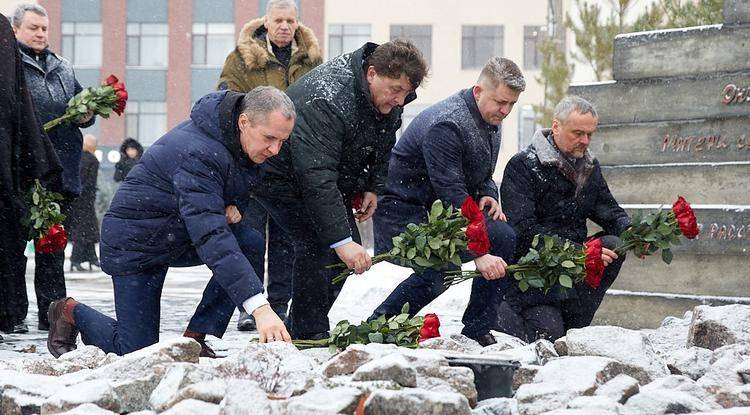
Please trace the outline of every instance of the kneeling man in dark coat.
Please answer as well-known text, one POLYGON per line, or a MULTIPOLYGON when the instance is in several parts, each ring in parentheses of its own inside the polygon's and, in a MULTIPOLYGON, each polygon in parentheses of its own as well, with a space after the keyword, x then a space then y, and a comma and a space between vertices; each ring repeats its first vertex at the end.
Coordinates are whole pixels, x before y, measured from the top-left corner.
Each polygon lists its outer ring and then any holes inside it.
MULTIPOLYGON (((377 203, 379 208, 374 217, 376 253, 384 253, 392 249, 392 238, 405 230, 408 223, 426 223, 431 205, 438 199, 459 209, 467 197, 473 197, 484 212, 491 245, 490 253, 476 257, 467 253, 463 258, 464 263, 473 260, 484 278, 476 278, 473 282, 471 298, 463 318, 463 334, 485 345, 495 342, 489 331, 493 321, 494 305, 508 284, 505 274, 506 261, 512 258, 515 246, 515 234, 506 222, 498 202, 498 189, 493 177, 501 142, 501 122, 510 113, 520 94, 525 88, 525 81, 517 65, 508 59, 492 57, 483 69, 475 86, 461 91, 426 109, 413 120, 392 151, 385 190, 377 203)), ((445 291, 443 272, 428 269, 413 274, 399 285, 375 311, 370 319, 398 314, 405 303, 410 304, 410 313, 414 314, 445 291)))
POLYGON ((529 341, 539 338, 556 339, 563 336, 568 329, 588 326, 608 289, 617 277, 624 258, 611 250, 619 244, 618 236, 630 225, 630 218, 613 197, 603 176, 599 163, 587 149, 598 126, 598 115, 593 105, 580 97, 568 96, 555 107, 552 128, 537 131, 530 146, 513 157, 506 167, 501 187, 502 204, 509 222, 515 230, 518 238, 516 254, 518 259, 528 252, 535 234, 554 234, 583 245, 587 237, 587 219, 604 228, 601 234, 603 250, 602 258, 606 267, 600 286, 594 289, 583 282, 576 284, 572 290, 568 290, 567 298, 562 298, 552 290, 546 295, 539 289, 531 288, 522 294, 515 284, 505 296, 506 300, 499 307, 497 329, 529 341))
POLYGON ((189 119, 168 132, 150 147, 119 188, 102 223, 101 250, 102 269, 112 276, 117 321, 69 297, 50 304, 49 313, 51 326, 48 341, 49 350, 55 357, 74 348, 79 329, 84 343, 120 355, 154 344, 159 341, 160 299, 163 284, 168 268, 206 264, 213 273, 196 314, 188 325, 188 333, 206 333, 221 337, 226 329, 234 307, 241 307, 255 317, 261 342, 278 340, 291 341, 286 328, 265 300, 262 284, 238 243, 244 235, 235 235, 229 223, 238 223, 241 216, 235 206, 242 206, 257 178, 258 165, 277 153, 293 129, 296 115, 293 103, 284 93, 273 87, 259 87, 245 94, 227 91, 211 93, 196 102, 189 119))

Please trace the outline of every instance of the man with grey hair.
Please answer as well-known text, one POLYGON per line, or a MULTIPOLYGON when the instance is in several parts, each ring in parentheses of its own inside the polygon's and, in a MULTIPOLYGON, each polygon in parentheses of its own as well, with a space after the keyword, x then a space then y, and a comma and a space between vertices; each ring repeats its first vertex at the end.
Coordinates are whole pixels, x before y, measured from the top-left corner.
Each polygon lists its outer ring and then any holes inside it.
POLYGON ((602 174, 599 163, 587 149, 598 126, 598 115, 592 104, 576 95, 561 99, 555 109, 551 128, 537 131, 529 147, 514 156, 506 167, 501 187, 502 203, 509 222, 514 228, 518 237, 516 259, 527 253, 536 234, 554 234, 580 244, 587 240, 587 220, 591 220, 603 229, 600 235, 603 248, 602 259, 606 267, 600 284, 595 288, 585 283, 576 284, 569 298, 560 298, 555 289, 546 294, 540 289, 531 288, 523 293, 514 285, 499 308, 497 329, 529 341, 544 337, 552 341, 564 335, 568 329, 588 326, 609 287, 618 275, 624 256, 618 256, 612 249, 620 243, 618 237, 630 224, 630 218, 613 197, 602 174))
MULTIPOLYGON (((71 63, 49 50, 48 36, 49 20, 46 10, 42 6, 35 4, 23 4, 17 7, 12 17, 12 26, 18 42, 26 80, 39 122, 43 124, 64 114, 70 99, 83 89, 76 78, 71 63)), ((82 155, 82 135, 80 128, 90 127, 94 122, 93 112, 90 112, 73 122, 58 126, 47 132, 63 167, 63 184, 62 193, 65 198, 61 204, 63 212, 67 214, 70 204, 81 192, 80 174, 79 167, 82 155)), ((46 310, 52 300, 66 295, 65 281, 63 268, 64 260, 64 251, 48 254, 37 253, 34 258, 35 263, 34 282, 39 312, 38 316, 39 330, 47 330, 49 325, 46 316, 46 310)), ((24 318, 29 304, 24 291, 23 297, 16 300, 22 309, 24 318)), ((26 331, 25 324, 19 324, 13 331, 20 332, 26 331)))
MULTIPOLYGON (((500 148, 502 121, 511 111, 525 87, 525 81, 518 66, 508 59, 493 56, 484 67, 475 85, 427 108, 413 120, 391 152, 386 189, 378 201, 378 208, 374 217, 376 253, 387 253, 392 247, 392 238, 404 230, 407 224, 426 222, 432 203, 438 199, 459 209, 466 198, 473 198, 484 212, 491 248, 489 252, 468 254, 462 257, 463 262, 474 261, 484 278, 478 278, 473 282, 471 298, 463 318, 464 328, 462 333, 484 345, 496 342, 489 332, 492 323, 496 300, 507 284, 508 279, 504 279, 506 262, 512 258, 515 246, 515 235, 506 222, 498 202, 498 190, 493 176, 500 148)), ((375 311, 370 319, 398 314, 405 303, 410 304, 410 313, 414 314, 445 291, 443 272, 428 270, 417 271, 399 285, 375 311)))
POLYGON ((222 337, 235 307, 241 307, 254 315, 261 341, 291 341, 283 323, 270 307, 263 293, 263 286, 238 243, 238 239, 246 238, 230 226, 242 220, 236 205, 242 207, 257 179, 259 165, 276 154, 292 132, 296 116, 293 103, 284 93, 274 87, 259 87, 245 94, 228 91, 214 92, 203 97, 194 105, 189 119, 169 131, 149 148, 119 187, 103 220, 100 246, 102 270, 112 276, 117 321, 71 298, 59 299, 49 306, 50 327, 48 349, 56 357, 75 348, 77 332, 81 332, 83 343, 120 355, 154 344, 159 341, 159 316, 161 291, 168 268, 206 264, 213 272, 198 309, 188 326, 187 336, 195 338, 202 346, 201 356, 216 357, 205 342, 205 334, 222 337))

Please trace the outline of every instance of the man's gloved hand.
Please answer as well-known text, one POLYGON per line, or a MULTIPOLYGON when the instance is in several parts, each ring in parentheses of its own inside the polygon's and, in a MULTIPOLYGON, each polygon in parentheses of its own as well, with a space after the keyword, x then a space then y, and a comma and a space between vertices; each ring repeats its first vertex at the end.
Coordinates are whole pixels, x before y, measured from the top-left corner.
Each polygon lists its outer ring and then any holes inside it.
POLYGON ((500 257, 489 254, 486 254, 475 259, 476 268, 486 280, 496 280, 504 277, 506 273, 505 268, 507 265, 505 261, 500 257))
POLYGON ((346 265, 348 269, 353 269, 356 274, 360 274, 370 269, 372 265, 372 261, 370 256, 362 246, 357 243, 352 241, 338 247, 334 248, 335 252, 346 265))
POLYGON ((253 311, 252 314, 255 320, 258 333, 259 333, 259 342, 262 343, 277 341, 291 342, 291 338, 283 322, 268 304, 264 304, 253 311))

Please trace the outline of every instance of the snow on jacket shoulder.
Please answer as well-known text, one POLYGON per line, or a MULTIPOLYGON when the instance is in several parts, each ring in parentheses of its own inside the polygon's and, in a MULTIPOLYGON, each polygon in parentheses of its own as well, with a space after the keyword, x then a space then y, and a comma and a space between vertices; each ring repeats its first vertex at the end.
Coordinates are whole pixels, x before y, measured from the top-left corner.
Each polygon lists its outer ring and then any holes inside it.
POLYGON ((250 264, 242 253, 225 217, 225 208, 247 197, 257 178, 257 168, 242 151, 235 123, 237 107, 243 94, 221 91, 207 95, 196 102, 190 118, 167 133, 150 147, 119 188, 103 221, 101 245, 103 270, 111 275, 128 275, 154 267, 167 266, 190 249, 195 249, 199 257, 213 272, 218 281, 237 305, 254 295, 262 292, 262 286, 250 264))

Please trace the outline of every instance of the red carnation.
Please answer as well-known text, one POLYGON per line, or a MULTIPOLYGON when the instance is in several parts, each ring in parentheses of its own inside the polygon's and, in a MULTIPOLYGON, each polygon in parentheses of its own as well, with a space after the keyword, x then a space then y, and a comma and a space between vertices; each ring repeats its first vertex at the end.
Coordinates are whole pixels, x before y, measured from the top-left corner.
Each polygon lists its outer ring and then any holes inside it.
POLYGON ((586 249, 585 272, 586 270, 585 282, 591 287, 595 289, 599 287, 605 267, 604 263, 602 260, 602 245, 600 237, 587 241, 585 244, 586 249))
POLYGON ((468 249, 473 253, 478 256, 484 255, 488 253, 490 248, 490 242, 486 226, 484 215, 472 197, 468 196, 462 204, 461 212, 469 221, 465 234, 468 240, 468 249))
POLYGON ((687 239, 694 239, 699 233, 697 222, 694 212, 690 205, 683 197, 678 195, 678 199, 674 204, 672 210, 682 233, 687 239))
POLYGON ((36 240, 35 245, 36 252, 43 254, 51 254, 64 249, 67 243, 67 235, 62 225, 58 224, 51 226, 43 237, 36 240))
POLYGON ((438 315, 431 313, 425 315, 423 324, 420 330, 419 339, 418 341, 421 342, 430 338, 440 337, 439 329, 440 323, 438 315))

